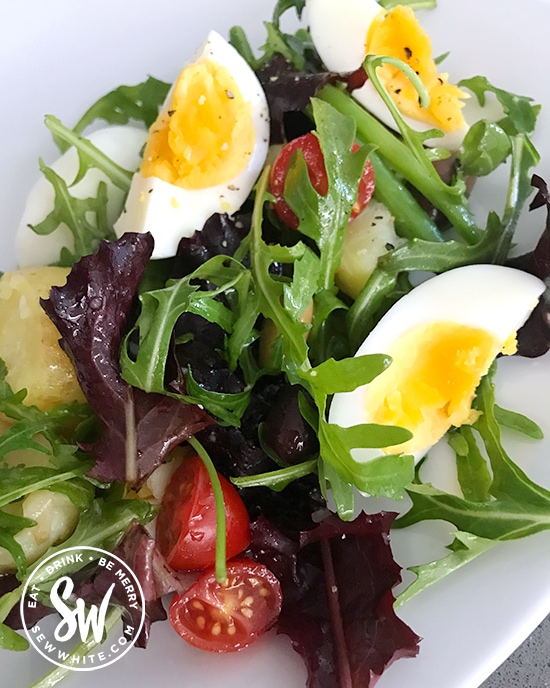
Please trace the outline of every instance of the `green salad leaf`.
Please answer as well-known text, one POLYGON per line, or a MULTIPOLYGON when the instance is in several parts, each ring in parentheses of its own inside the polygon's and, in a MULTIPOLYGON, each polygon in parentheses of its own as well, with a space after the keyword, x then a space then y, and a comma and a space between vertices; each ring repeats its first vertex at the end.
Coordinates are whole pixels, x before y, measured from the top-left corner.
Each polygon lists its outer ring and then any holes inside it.
POLYGON ((415 573, 417 577, 403 592, 398 595, 394 603, 394 610, 399 608, 417 594, 463 566, 496 545, 496 540, 479 537, 470 533, 458 531, 452 543, 447 546, 450 551, 448 555, 426 564, 409 567, 411 571, 415 573))
MULTIPOLYGON (((467 496, 461 497, 446 493, 431 485, 416 482, 407 488, 413 503, 412 508, 396 521, 396 526, 401 527, 427 519, 441 519, 453 523, 459 530, 468 532, 480 537, 501 540, 515 539, 550 528, 550 491, 536 484, 510 458, 502 446, 500 428, 495 416, 494 385, 493 378, 496 365, 493 371, 482 380, 477 392, 476 405, 481 413, 474 426, 479 433, 488 457, 492 478, 489 486, 481 492, 481 502, 479 492, 471 490, 471 481, 465 480, 467 496)), ((467 457, 473 465, 479 465, 478 457, 467 457)), ((470 452, 470 444, 460 450, 470 452)), ((487 483, 487 473, 482 480, 487 483)))
MULTIPOLYGON (((82 116, 72 130, 77 134, 83 133, 85 129, 98 120, 103 120, 108 123, 122 125, 133 121, 143 123, 146 127, 150 127, 156 119, 160 108, 167 96, 170 88, 170 84, 150 76, 145 81, 135 85, 122 85, 111 91, 94 103, 82 116)), ((68 146, 66 141, 61 140, 60 148, 64 151, 68 146)))

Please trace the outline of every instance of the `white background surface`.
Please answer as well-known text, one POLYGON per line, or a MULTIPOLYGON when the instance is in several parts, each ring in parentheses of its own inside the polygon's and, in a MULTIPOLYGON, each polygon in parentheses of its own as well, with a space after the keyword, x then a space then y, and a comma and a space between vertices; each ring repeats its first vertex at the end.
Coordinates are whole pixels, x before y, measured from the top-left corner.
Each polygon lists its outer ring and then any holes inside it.
MULTIPOLYGON (((213 27, 224 34, 231 24, 244 24, 256 46, 263 41, 262 20, 270 16, 272 0, 190 1, 97 0, 93 2, 22 0, 3 8, 0 29, 0 148, 2 155, 0 194, 1 269, 14 267, 13 238, 27 192, 38 175, 37 159, 40 154, 50 163, 56 154, 41 120, 50 112, 69 125, 97 98, 120 83, 137 83, 150 74, 169 81, 213 27)), ((545 533, 527 540, 500 546, 408 603, 400 614, 423 638, 419 658, 395 663, 378 683, 378 688, 475 688, 527 635, 550 610, 550 535, 545 533)), ((544 158, 539 173, 550 179, 549 164, 545 156, 550 138, 550 81, 546 77, 550 4, 541 0, 440 0, 437 11, 421 16, 433 35, 435 55, 451 50, 446 66, 453 79, 481 73, 500 86, 533 97, 545 107, 537 142, 544 158)), ((104 686, 231 688, 244 685, 268 688, 304 688, 306 671, 284 637, 267 636, 246 652, 230 656, 207 655, 183 644, 166 624, 156 624, 148 651, 134 650, 112 667, 85 675, 72 676, 64 683, 69 688, 104 686)), ((545 394, 550 384, 550 361, 505 360, 498 391, 503 404, 532 416, 550 432, 550 419, 545 394)), ((404 567, 441 553, 448 529, 440 527, 396 534, 393 539, 396 557, 404 567)), ((24 655, 0 653, 2 685, 25 688, 50 667, 32 650, 24 655)), ((508 446, 533 478, 550 487, 549 442, 521 444, 511 441, 508 446)), ((544 222, 541 210, 522 223, 521 246, 529 246, 544 222)), ((500 208, 501 189, 496 182, 478 198, 479 206, 500 208)), ((431 460, 436 479, 445 483, 449 475, 448 457, 443 452, 431 460)))

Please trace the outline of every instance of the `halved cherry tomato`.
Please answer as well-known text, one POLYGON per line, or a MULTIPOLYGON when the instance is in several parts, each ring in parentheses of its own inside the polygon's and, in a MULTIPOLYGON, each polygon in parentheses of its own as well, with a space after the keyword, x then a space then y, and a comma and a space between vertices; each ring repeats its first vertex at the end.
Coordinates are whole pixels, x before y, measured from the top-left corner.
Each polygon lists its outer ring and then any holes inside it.
POLYGON ((172 626, 181 637, 192 645, 200 649, 216 652, 230 652, 239 650, 249 645, 274 624, 281 610, 282 596, 280 583, 276 577, 267 567, 250 559, 240 559, 227 562, 227 581, 224 586, 216 581, 214 569, 207 570, 183 595, 175 595, 170 605, 169 616, 172 626))
MULTIPOLYGON (((279 218, 288 226, 294 229, 298 229, 299 221, 297 217, 284 200, 284 188, 288 169, 291 157, 296 150, 301 149, 312 186, 321 195, 326 195, 328 188, 328 180, 323 156, 318 138, 313 133, 308 133, 291 141, 283 147, 271 169, 269 188, 276 201, 274 209, 279 218)), ((356 217, 366 206, 373 195, 375 184, 374 171, 371 163, 368 159, 358 186, 358 196, 351 213, 350 219, 356 217)), ((351 150, 355 153, 359 148, 358 143, 354 143, 351 150)))
MULTIPOLYGON (((172 477, 165 491, 156 526, 156 537, 159 548, 171 567, 178 570, 191 569, 201 569, 214 565, 215 561, 216 535, 216 513, 212 486, 207 470, 199 456, 184 460, 172 477)), ((246 548, 250 541, 250 523, 248 513, 237 491, 223 476, 219 475, 225 506, 227 536, 226 541, 227 559, 236 556, 246 548)))

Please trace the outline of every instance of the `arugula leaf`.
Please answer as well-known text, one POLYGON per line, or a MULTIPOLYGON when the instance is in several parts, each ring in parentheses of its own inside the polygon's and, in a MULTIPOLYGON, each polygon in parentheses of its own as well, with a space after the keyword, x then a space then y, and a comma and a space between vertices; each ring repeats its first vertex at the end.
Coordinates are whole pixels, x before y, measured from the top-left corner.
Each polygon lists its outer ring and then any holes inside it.
POLYGON ((49 491, 59 492, 66 495, 72 502, 77 507, 81 509, 88 509, 91 505, 95 497, 95 488, 91 481, 85 478, 78 477, 62 482, 50 484, 48 487, 49 491))
POLYGON ((290 483, 306 475, 316 472, 317 466, 317 458, 294 465, 285 467, 269 472, 247 476, 237 477, 232 477, 231 481, 237 488, 262 487, 268 487, 275 491, 280 491, 287 487, 290 483))
MULTIPOLYGON (((149 76, 145 81, 133 86, 123 85, 111 91, 102 97, 85 112, 73 128, 73 132, 80 134, 98 119, 102 119, 111 124, 125 124, 132 120, 142 122, 146 127, 150 127, 157 118, 159 109, 168 95, 170 84, 149 76)), ((63 152, 69 145, 64 141, 60 141, 60 147, 63 152)))
POLYGON ((485 93, 490 93, 494 94, 506 113, 513 128, 513 133, 517 134, 521 133, 526 134, 533 133, 536 122, 537 108, 532 105, 533 101, 531 98, 517 95, 494 86, 483 76, 476 76, 468 79, 461 80, 458 85, 467 88, 475 94, 481 106, 485 105, 486 97, 485 93))
POLYGON ((264 54, 261 61, 262 65, 275 55, 280 54, 291 64, 298 70, 303 70, 306 63, 306 50, 313 48, 309 34, 301 33, 298 36, 284 33, 280 30, 279 26, 271 22, 263 22, 267 32, 266 42, 261 48, 264 54))
POLYGON ((257 299, 254 291, 250 272, 240 263, 223 255, 213 257, 185 278, 170 281, 165 288, 144 292, 139 296, 142 306, 141 313, 133 329, 126 337, 127 343, 134 333, 139 332, 139 348, 135 361, 128 353, 128 346, 123 347, 121 354, 122 377, 129 383, 145 391, 173 395, 188 403, 200 404, 220 419, 223 423, 237 425, 248 404, 250 387, 240 393, 224 393, 206 389, 195 381, 190 367, 185 378, 188 395, 167 391, 165 385, 167 360, 171 349, 174 328, 179 317, 184 313, 193 313, 221 326, 229 334, 228 345, 230 364, 235 368, 245 346, 254 340, 253 328, 258 316, 257 299), (217 286, 217 289, 200 290, 196 280, 205 280, 217 286), (234 309, 226 306, 216 298, 223 293, 234 309))
POLYGON ((307 373, 307 379, 318 394, 328 395, 340 392, 351 392, 359 386, 367 384, 387 368, 391 362, 391 357, 381 354, 371 354, 340 360, 328 359, 307 373))
POLYGON ((412 456, 394 455, 384 455, 365 461, 357 461, 352 458, 352 450, 367 447, 391 446, 408 440, 412 436, 407 430, 391 426, 377 426, 369 424, 358 425, 345 428, 321 421, 319 431, 320 455, 325 462, 331 464, 346 481, 369 495, 379 497, 384 496, 397 500, 403 499, 403 489, 412 482, 414 475, 414 460, 412 456))
POLYGON ((124 191, 128 191, 134 171, 125 170, 112 160, 87 139, 78 135, 61 123, 60 119, 48 114, 45 119, 45 124, 57 140, 61 139, 69 145, 74 146, 78 154, 80 163, 78 172, 72 183, 74 185, 83 178, 88 170, 92 168, 102 171, 111 181, 114 185, 124 191))
POLYGON ((27 561, 23 550, 19 542, 15 540, 14 536, 22 529, 36 525, 34 521, 30 519, 0 510, 0 547, 4 547, 11 555, 15 561, 19 577, 24 576, 27 570, 27 561))
POLYGON ((97 196, 84 199, 77 198, 71 194, 67 183, 53 169, 49 168, 40 159, 40 170, 53 187, 55 196, 54 209, 38 224, 28 226, 38 235, 49 235, 63 224, 69 229, 73 238, 73 248, 63 247, 58 264, 67 267, 84 255, 90 254, 96 250, 99 240, 105 238, 110 239, 115 237, 114 232, 107 222, 107 191, 105 182, 99 182, 97 196), (90 217, 94 218, 93 222, 90 217))
POLYGON ((519 413, 505 409, 496 404, 494 406, 494 416, 496 421, 499 425, 523 434, 533 439, 539 440, 544 438, 543 429, 531 419, 519 413))
POLYGON ((474 559, 481 554, 490 549, 497 543, 493 540, 484 538, 466 532, 456 531, 454 541, 446 547, 451 552, 440 559, 421 565, 409 567, 417 576, 416 580, 407 587, 395 600, 394 609, 396 610, 417 594, 474 559))
POLYGON ((189 396, 185 395, 192 402, 202 405, 208 411, 218 417, 221 423, 238 426, 241 418, 248 406, 250 395, 250 388, 245 389, 242 393, 225 393, 213 391, 206 389, 197 383, 193 377, 191 368, 189 368, 186 377, 186 385, 189 396))
POLYGON ((508 156, 512 149, 510 137, 497 123, 480 120, 472 125, 465 136, 459 155, 464 175, 485 176, 495 170, 508 156))
POLYGON ((256 197, 252 217, 250 241, 250 253, 251 265, 258 297, 258 310, 266 317, 273 321, 279 334, 283 353, 282 370, 288 375, 290 382, 297 381, 297 373, 301 370, 308 370, 311 366, 308 359, 307 346, 305 335, 308 328, 303 322, 294 318, 291 313, 280 307, 284 297, 283 283, 275 279, 270 271, 271 265, 275 262, 272 248, 262 239, 263 206, 268 199, 267 188, 269 169, 265 168, 257 184, 256 197))
POLYGON ((260 60, 256 59, 245 32, 241 26, 232 26, 229 31, 229 42, 245 60, 254 72, 260 67, 260 60))
POLYGON ((12 466, 0 465, 0 508, 36 490, 47 489, 59 483, 65 482, 83 474, 91 468, 93 461, 79 461, 74 463, 72 467, 61 472, 56 468, 52 468, 40 466, 26 466, 22 465, 12 466))
POLYGON ((300 27, 293 35, 281 31, 280 22, 281 16, 290 9, 294 8, 299 19, 301 18, 305 5, 305 0, 278 0, 274 9, 271 22, 265 20, 264 25, 267 32, 266 42, 260 49, 263 53, 260 58, 256 58, 244 31, 241 26, 232 26, 229 32, 229 41, 255 72, 267 63, 275 56, 283 56, 287 63, 302 71, 307 67, 314 71, 318 71, 320 67, 320 61, 308 30, 300 27))
POLYGON ((349 485, 338 484, 333 473, 328 479, 336 494, 341 493, 347 505, 336 503, 339 515, 347 514, 350 518, 351 495, 348 488, 352 485, 373 496, 387 496, 394 499, 402 499, 403 489, 414 479, 414 461, 412 456, 384 455, 382 448, 400 444, 411 438, 411 432, 403 428, 373 424, 365 424, 343 427, 325 420, 328 396, 333 393, 352 391, 362 384, 366 384, 376 377, 389 365, 390 359, 382 355, 370 355, 337 361, 329 360, 310 370, 301 374, 303 380, 308 383, 313 398, 319 410, 318 435, 320 447, 319 453, 323 465, 323 475, 327 476, 327 464, 349 485), (353 457, 354 450, 364 448, 380 448, 380 456, 366 461, 360 461, 353 457))
POLYGON ((471 426, 464 425, 460 428, 451 430, 448 437, 448 443, 456 454, 457 473, 460 486, 464 496, 468 499, 475 502, 487 502, 491 499, 490 488, 492 478, 485 459, 479 449, 471 426))
POLYGON ((430 485, 412 484, 407 489, 413 503, 412 508, 395 522, 400 527, 428 519, 442 519, 453 523, 459 530, 469 532, 480 537, 503 540, 520 538, 550 528, 550 492, 535 483, 515 464, 502 447, 499 426, 494 415, 494 387, 491 373, 483 379, 478 389, 476 402, 481 414, 475 425, 480 434, 486 449, 493 475, 489 491, 492 498, 488 501, 478 502, 448 494, 430 485))
POLYGON ((322 289, 315 294, 313 304, 313 322, 308 338, 309 354, 312 364, 316 365, 330 358, 341 359, 352 355, 346 329, 346 314, 348 307, 332 290, 322 289))
MULTIPOLYGON (((76 475, 83 473, 90 467, 89 463, 76 457, 77 449, 74 435, 77 429, 90 420, 91 412, 87 405, 75 403, 57 406, 47 411, 23 403, 26 396, 25 389, 14 393, 6 379, 7 371, 4 361, 0 358, 0 413, 15 421, 0 437, 0 460, 14 450, 26 450, 35 451, 44 455, 44 462, 48 462, 53 468, 44 469, 56 473, 66 473, 65 480, 76 475)), ((11 480, 6 473, 0 483, 0 494, 6 489, 12 489, 11 480)), ((11 476, 19 475, 15 469, 9 469, 14 471, 11 476)), ((15 499, 26 493, 22 492, 15 499)), ((20 479, 26 480, 21 474, 20 479)), ((54 476, 52 482, 57 482, 54 476)), ((4 468, 0 467, 0 473, 4 468)))
POLYGON ((280 19, 283 14, 290 9, 295 8, 298 18, 301 18, 306 3, 305 0, 278 0, 273 12, 272 20, 274 25, 278 28, 280 19))
POLYGON ((0 622, 0 648, 15 651, 26 651, 30 646, 29 641, 23 636, 18 633, 5 624, 0 622))

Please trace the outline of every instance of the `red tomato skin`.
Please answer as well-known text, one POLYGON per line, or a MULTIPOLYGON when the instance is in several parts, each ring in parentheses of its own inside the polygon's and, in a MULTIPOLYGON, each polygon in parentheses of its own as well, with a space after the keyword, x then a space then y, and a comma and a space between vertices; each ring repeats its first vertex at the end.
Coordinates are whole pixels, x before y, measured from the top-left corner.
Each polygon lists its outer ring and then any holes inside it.
POLYGON ((182 595, 174 594, 169 611, 169 618, 172 626, 180 636, 190 644, 202 650, 214 652, 235 652, 248 646, 272 626, 278 618, 282 604, 281 586, 277 578, 267 567, 250 559, 239 559, 227 562, 227 583, 224 587, 216 581, 214 568, 209 569, 182 595))
MULTIPOLYGON (((276 201, 273 206, 276 213, 283 223, 293 229, 298 229, 299 221, 284 199, 284 187, 290 160, 295 151, 301 150, 307 166, 309 178, 314 189, 321 195, 326 195, 328 188, 328 180, 323 156, 318 138, 312 133, 308 133, 291 141, 283 147, 272 167, 270 174, 269 188, 276 201)), ((358 195, 350 216, 350 220, 355 218, 366 206, 374 193, 375 183, 374 170, 371 163, 368 159, 358 186, 358 195)), ((351 147, 352 152, 359 150, 359 145, 355 143, 351 147)))
MULTIPOLYGON (((208 473, 200 457, 196 456, 184 460, 172 477, 165 491, 157 520, 156 537, 159 548, 170 566, 177 570, 202 569, 214 565, 216 544, 216 515, 213 491, 208 473)), ((236 489, 222 476, 218 474, 222 489, 225 506, 227 539, 226 537, 227 558, 232 558, 244 550, 250 542, 250 523, 248 513, 236 489)))

